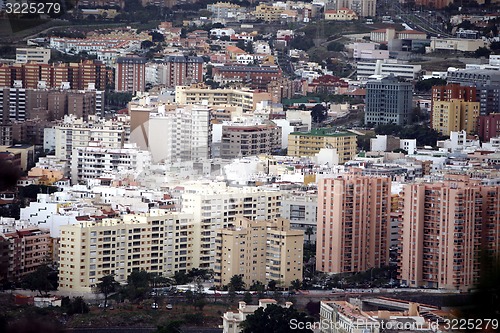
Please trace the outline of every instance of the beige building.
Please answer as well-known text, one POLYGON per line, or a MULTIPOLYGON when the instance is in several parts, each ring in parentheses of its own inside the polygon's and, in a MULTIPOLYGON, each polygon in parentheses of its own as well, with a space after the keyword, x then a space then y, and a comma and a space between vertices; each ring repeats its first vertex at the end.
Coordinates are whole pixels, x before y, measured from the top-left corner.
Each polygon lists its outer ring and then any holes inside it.
POLYGON ((316 129, 307 133, 297 132, 289 134, 288 139, 288 155, 297 157, 306 156, 312 156, 318 153, 323 148, 332 148, 336 149, 339 156, 339 163, 342 164, 350 160, 355 156, 357 147, 357 138, 355 134, 348 132, 331 132, 327 129, 316 129))
POLYGON ((20 63, 25 64, 29 62, 32 62, 40 64, 48 64, 50 60, 51 56, 49 48, 35 47, 37 48, 16 48, 16 63, 20 63))
POLYGON ((389 264, 391 188, 391 180, 387 177, 374 177, 355 174, 346 174, 342 177, 321 179, 318 185, 318 201, 316 267, 319 271, 332 273, 359 272, 389 264))
POLYGON ((431 52, 438 50, 460 51, 465 52, 472 52, 476 51, 479 47, 488 47, 488 42, 484 40, 480 39, 474 39, 452 38, 440 39, 433 37, 431 39, 430 48, 429 46, 431 52))
POLYGON ((452 99, 448 101, 433 101, 432 112, 432 128, 439 132, 443 135, 447 136, 453 131, 455 132, 464 130, 469 134, 471 134, 477 130, 477 122, 480 110, 480 102, 470 102, 459 99, 452 99))
POLYGON ((481 267, 480 256, 484 253, 491 255, 498 255, 499 248, 500 194, 500 186, 482 186, 480 181, 456 176, 442 182, 432 183, 417 183, 405 185, 403 189, 404 210, 401 231, 401 257, 399 271, 401 282, 412 287, 424 286, 465 291, 473 287, 478 281, 481 267))
POLYGON ((334 3, 335 9, 339 10, 345 8, 352 10, 360 17, 368 17, 366 16, 375 17, 376 15, 376 8, 377 0, 336 0, 334 3))
POLYGON ((352 10, 347 8, 341 8, 337 10, 326 10, 325 13, 325 20, 343 21, 347 21, 356 20, 358 17, 356 13, 352 10))
POLYGON ((227 285, 234 275, 240 275, 247 288, 255 282, 260 282, 265 285, 272 280, 276 281, 278 286, 287 287, 295 280, 302 280, 303 254, 303 248, 304 234, 302 230, 290 230, 290 221, 282 218, 277 218, 273 220, 252 220, 239 216, 231 227, 222 229, 218 232, 216 240, 216 262, 214 267, 215 277, 215 283, 221 285, 227 285))
POLYGON ((213 268, 215 260, 216 245, 215 240, 217 234, 216 230, 229 227, 235 223, 236 217, 240 215, 251 220, 273 220, 280 216, 280 210, 281 192, 277 191, 263 190, 256 187, 245 187, 241 188, 231 187, 221 182, 204 184, 197 183, 186 187, 186 191, 182 195, 182 211, 193 214, 195 219, 194 232, 197 241, 193 243, 193 252, 197 255, 193 256, 193 267, 206 268, 213 268))
POLYGON ((209 106, 224 105, 231 105, 243 108, 243 112, 251 112, 255 110, 257 103, 266 100, 271 100, 271 94, 266 92, 260 92, 244 88, 240 89, 211 89, 203 85, 195 85, 191 86, 177 86, 175 92, 175 101, 179 104, 201 104, 208 103, 209 106))
POLYGON ((258 5, 257 5, 253 15, 257 18, 255 19, 260 19, 266 22, 268 22, 279 21, 284 10, 284 8, 263 3, 262 3, 258 5))
POLYGON ((170 276, 180 271, 187 271, 192 268, 193 244, 193 215, 162 210, 158 209, 146 214, 136 214, 126 215, 121 218, 106 218, 96 221, 82 221, 78 224, 61 226, 59 255, 60 259, 59 280, 59 290, 81 292, 91 292, 93 288, 101 277, 110 274, 115 274, 116 281, 125 283, 129 274, 135 270, 143 270, 165 276, 170 276))
POLYGON ((281 143, 282 137, 281 128, 271 122, 267 124, 256 124, 248 125, 244 124, 224 125, 222 127, 221 152, 221 158, 235 158, 239 156, 246 156, 264 154, 271 154, 277 150, 281 149, 281 143))

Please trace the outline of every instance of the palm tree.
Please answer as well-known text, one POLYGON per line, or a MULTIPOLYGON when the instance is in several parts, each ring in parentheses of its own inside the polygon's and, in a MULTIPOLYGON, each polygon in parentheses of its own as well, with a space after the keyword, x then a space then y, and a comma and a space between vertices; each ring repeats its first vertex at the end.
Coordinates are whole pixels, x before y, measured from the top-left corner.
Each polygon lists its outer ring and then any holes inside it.
POLYGON ((308 226, 305 231, 304 233, 308 236, 308 243, 311 243, 311 237, 314 233, 314 231, 312 227, 310 226, 308 226))
POLYGON ((104 309, 106 309, 107 305, 108 295, 116 290, 119 284, 115 279, 113 274, 109 274, 104 276, 98 279, 100 281, 97 285, 99 292, 104 294, 105 297, 104 302, 104 309))

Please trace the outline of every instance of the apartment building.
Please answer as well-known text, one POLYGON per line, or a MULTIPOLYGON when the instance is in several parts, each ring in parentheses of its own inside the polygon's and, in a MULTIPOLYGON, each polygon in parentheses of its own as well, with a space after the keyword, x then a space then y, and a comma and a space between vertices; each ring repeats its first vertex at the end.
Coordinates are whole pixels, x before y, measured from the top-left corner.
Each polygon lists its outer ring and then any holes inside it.
POLYGON ((401 231, 401 243, 399 271, 399 278, 401 282, 413 287, 425 286, 439 288, 466 291, 475 286, 478 281, 481 269, 481 259, 485 254, 494 256, 498 255, 500 234, 499 226, 500 216, 500 186, 482 186, 480 180, 473 180, 463 176, 450 176, 445 181, 432 183, 416 183, 404 185, 403 190, 404 210, 401 231))
POLYGON ((235 275, 240 275, 243 281, 247 287, 256 282, 266 285, 272 280, 276 281, 279 286, 286 287, 290 286, 293 280, 302 280, 303 240, 303 231, 290 229, 290 220, 279 218, 272 220, 252 220, 238 216, 231 226, 218 231, 216 241, 216 252, 214 269, 215 275, 214 282, 221 286, 229 284, 231 279, 235 275))
POLYGON ((254 13, 253 13, 256 19, 259 19, 264 21, 267 22, 279 21, 281 19, 281 15, 285 9, 281 7, 277 6, 273 6, 273 4, 269 4, 261 3, 260 4, 256 6, 254 13))
POLYGON ((217 89, 210 89, 204 85, 198 84, 200 85, 184 86, 177 86, 175 90, 175 101, 179 104, 201 104, 205 103, 210 106, 223 105, 228 105, 240 107, 242 108, 243 112, 250 112, 254 111, 258 103, 265 100, 271 100, 271 95, 268 93, 244 88, 240 89, 225 89, 221 88, 217 89))
POLYGON ((26 229, 21 229, 14 232, 3 234, 4 239, 9 243, 8 258, 8 270, 6 278, 10 281, 19 281, 25 276, 33 272, 41 265, 45 263, 50 263, 50 247, 51 241, 49 231, 44 229, 32 228, 28 228, 26 229))
POLYGON ((7 123, 17 121, 23 121, 34 118, 38 118, 46 120, 53 120, 62 119, 65 115, 70 114, 87 119, 89 115, 100 114, 103 112, 103 106, 104 92, 92 89, 81 90, 59 89, 26 89, 18 87, 0 89, 0 123, 7 123))
POLYGON ((71 184, 76 184, 83 183, 89 179, 93 179, 111 175, 114 173, 128 171, 138 176, 147 166, 151 164, 151 156, 149 152, 140 150, 135 144, 124 144, 123 148, 105 148, 102 143, 94 142, 89 142, 87 146, 73 147, 71 155, 71 184))
POLYGON ((397 61, 392 59, 382 59, 378 60, 369 62, 363 61, 357 62, 356 67, 356 74, 358 80, 369 80, 371 76, 375 75, 386 76, 393 75, 397 77, 402 78, 409 81, 417 80, 420 75, 422 70, 421 65, 415 65, 403 63, 397 61))
POLYGON ((203 105, 186 105, 182 107, 178 107, 172 106, 169 110, 166 105, 161 105, 153 112, 148 112, 149 118, 144 117, 144 112, 132 113, 131 121, 137 124, 143 121, 142 125, 136 125, 136 129, 131 134, 131 142, 136 143, 139 147, 143 147, 151 152, 153 162, 200 161, 209 159, 211 155, 212 127, 211 118, 211 109, 203 105))
POLYGON ((476 88, 476 101, 480 101, 480 115, 487 115, 491 113, 500 113, 500 73, 498 70, 490 69, 460 69, 458 70, 450 70, 447 74, 447 82, 460 84, 462 86, 470 86, 476 88))
POLYGON ((318 196, 317 193, 312 193, 300 191, 294 191, 292 192, 283 192, 281 201, 280 212, 280 216, 290 221, 291 228, 304 231, 305 240, 309 242, 316 242, 317 224, 317 209, 318 205, 317 200, 318 196))
POLYGON ((116 70, 115 87, 115 91, 120 92, 129 92, 134 94, 137 92, 145 92, 145 77, 146 59, 141 57, 120 57, 116 59, 116 70))
POLYGON ((277 66, 254 66, 232 65, 216 66, 212 69, 213 79, 216 82, 222 85, 237 83, 244 83, 254 89, 266 89, 268 84, 282 77, 282 70, 277 66))
POLYGON ((475 133, 477 129, 478 120, 480 109, 480 102, 468 102, 458 99, 453 99, 449 101, 433 101, 432 112, 432 118, 431 127, 443 135, 448 135, 452 132, 456 132, 464 130, 470 134, 475 133))
POLYGON ((172 56, 174 55, 165 57, 165 83, 167 87, 183 86, 201 82, 203 81, 203 58, 196 56, 172 56))
POLYGON ((257 124, 233 123, 227 123, 223 124, 222 128, 221 151, 220 156, 227 159, 231 158, 235 158, 239 156, 246 156, 264 154, 268 154, 269 155, 281 149, 281 127, 278 126, 270 121, 269 123, 257 124))
POLYGON ((60 88, 63 83, 68 82, 71 89, 86 89, 91 84, 98 90, 105 90, 108 83, 112 81, 112 71, 106 68, 105 64, 96 60, 86 60, 79 63, 67 63, 49 64, 29 62, 25 64, 20 63, 11 65, 5 64, 0 64, 0 88, 7 87, 14 87, 14 81, 20 81, 22 88, 38 89, 42 84, 44 88, 60 88))
POLYGON ((212 13, 211 19, 234 19, 241 14, 242 10, 240 5, 227 2, 219 2, 212 4, 208 4, 206 9, 212 13))
POLYGON ((389 261, 390 231, 391 182, 388 177, 363 176, 358 174, 346 174, 337 178, 324 178, 319 181, 318 190, 317 239, 316 269, 323 272, 333 273, 358 272, 387 265, 389 261))
POLYGON ((273 220, 281 215, 279 211, 281 196, 281 192, 260 189, 256 187, 246 187, 240 188, 228 186, 224 183, 212 183, 194 183, 185 187, 178 195, 181 201, 181 211, 193 214, 195 222, 194 233, 197 240, 193 245, 193 267, 206 268, 213 268, 215 261, 215 247, 216 230, 234 225, 235 217, 240 215, 251 220, 273 220))
POLYGON ((487 142, 491 139, 496 137, 500 137, 500 113, 491 113, 491 114, 479 117, 478 124, 478 130, 477 132, 482 142, 487 142))
POLYGON ((376 10, 377 0, 338 0, 334 2, 335 8, 337 10, 343 9, 347 8, 353 11, 360 17, 368 17, 366 16, 375 17, 376 15, 376 10))
POLYGON ((105 219, 93 221, 82 221, 75 225, 61 225, 59 255, 60 259, 59 272, 59 290, 78 292, 91 292, 101 277, 113 273, 116 281, 124 283, 131 272, 142 270, 164 276, 171 276, 180 271, 186 272, 193 267, 190 263, 192 255, 193 231, 193 215, 156 209, 152 209, 149 213, 125 215, 118 219, 105 219))
POLYGON ((101 147, 117 149, 123 148, 125 143, 128 143, 130 134, 130 119, 127 115, 118 116, 114 119, 107 119, 101 118, 95 115, 89 116, 87 121, 81 118, 72 115, 68 115, 61 121, 53 127, 53 131, 46 131, 44 140, 54 142, 55 156, 59 159, 70 160, 73 148, 84 147, 88 146, 90 142, 94 142, 99 143, 101 147))
POLYGON ((300 132, 294 132, 288 135, 288 156, 302 157, 303 156, 313 156, 319 152, 323 148, 332 148, 336 149, 339 159, 339 163, 342 164, 354 158, 357 147, 357 138, 355 134, 348 132, 333 132, 328 129, 316 129, 306 133, 300 132))
POLYGON ((35 48, 16 48, 16 63, 23 63, 25 64, 29 62, 33 62, 41 64, 47 64, 50 60, 50 49, 39 47, 35 48))
POLYGON ((358 17, 356 13, 352 10, 347 8, 341 8, 337 10, 335 9, 325 10, 324 16, 325 20, 342 21, 349 21, 356 20, 358 17))
POLYGON ((399 125, 406 125, 411 123, 411 117, 413 109, 412 99, 413 87, 411 83, 407 82, 399 82, 397 78, 391 75, 378 80, 368 81, 366 89, 365 123, 375 125, 393 123, 399 125))

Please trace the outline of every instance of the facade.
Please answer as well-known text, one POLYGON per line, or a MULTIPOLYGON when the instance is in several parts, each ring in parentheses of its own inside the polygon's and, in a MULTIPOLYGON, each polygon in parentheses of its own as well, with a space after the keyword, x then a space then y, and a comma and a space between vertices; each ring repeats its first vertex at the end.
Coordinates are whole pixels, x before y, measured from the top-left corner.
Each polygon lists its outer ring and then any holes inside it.
POLYGON ((281 217, 290 220, 290 224, 293 229, 303 231, 305 240, 309 242, 315 242, 317 230, 317 209, 318 205, 317 200, 318 197, 316 193, 300 192, 284 192, 282 196, 280 211, 281 217))
POLYGON ((214 268, 216 247, 215 240, 217 234, 216 230, 230 227, 235 224, 236 217, 240 215, 251 220, 273 220, 279 216, 279 209, 281 196, 281 192, 264 190, 254 187, 239 188, 226 186, 225 183, 215 183, 189 185, 180 196, 182 204, 182 212, 191 213, 197 222, 194 227, 195 241, 192 245, 194 255, 193 260, 193 267, 206 268, 214 268))
POLYGON ((175 92, 175 101, 180 104, 201 104, 206 103, 210 106, 223 105, 229 105, 243 108, 243 112, 251 112, 255 110, 258 102, 271 99, 271 95, 269 93, 246 89, 210 89, 201 85, 195 86, 177 86, 175 92))
POLYGON ((413 209, 404 209, 401 231, 401 257, 399 271, 401 282, 412 287, 424 286, 465 291, 476 286, 481 268, 481 255, 498 255, 500 210, 500 186, 482 186, 478 180, 451 178, 445 181, 433 183, 417 183, 405 185, 403 189, 404 207, 413 207, 413 209))
POLYGON ((421 65, 415 65, 400 63, 391 59, 385 59, 369 62, 358 62, 356 66, 356 74, 358 80, 366 80, 370 78, 370 76, 375 75, 387 76, 392 75, 410 81, 417 80, 420 75, 421 71, 421 65))
POLYGON ((86 60, 79 63, 61 63, 55 64, 33 63, 6 65, 8 64, 0 64, 0 88, 7 87, 14 87, 14 81, 21 81, 20 87, 25 88, 36 89, 41 87, 48 88, 60 88, 63 83, 69 83, 70 89, 87 89, 90 83, 96 90, 105 90, 108 83, 112 82, 112 71, 106 68, 105 64, 99 61, 93 60, 86 60))
POLYGON ((325 10, 325 20, 342 21, 350 21, 354 20, 358 18, 356 13, 352 10, 347 8, 341 8, 337 10, 325 10))
POLYGON ((23 63, 25 64, 29 62, 34 62, 40 64, 48 64, 50 57, 50 49, 38 47, 39 48, 16 48, 16 63, 23 63))
POLYGON ((113 149, 104 147, 101 143, 93 142, 89 142, 88 146, 73 147, 71 157, 71 183, 76 184, 83 183, 90 179, 100 178, 107 175, 108 176, 115 172, 124 171, 130 171, 137 175, 141 173, 146 166, 150 165, 151 161, 151 156, 149 152, 140 150, 134 144, 125 144, 123 148, 117 148, 113 149))
POLYGON ((392 123, 400 125, 406 125, 411 123, 412 105, 412 92, 413 88, 411 83, 407 82, 399 82, 393 75, 379 80, 369 81, 366 86, 365 123, 375 125, 392 123))
POLYGON ((431 127, 443 135, 448 135, 453 131, 455 132, 464 130, 470 134, 475 133, 477 129, 477 120, 479 116, 480 102, 468 102, 457 99, 453 99, 449 101, 433 101, 432 118, 431 127))
POLYGON ((144 92, 145 90, 145 73, 146 59, 139 57, 121 57, 116 60, 115 90, 115 91, 120 92, 131 92, 129 93, 144 92))
POLYGON ((101 147, 117 149, 123 148, 125 143, 128 143, 130 132, 130 122, 127 116, 118 117, 117 119, 106 119, 95 116, 90 116, 86 122, 83 118, 72 116, 65 116, 63 121, 53 126, 53 131, 47 131, 46 141, 54 142, 55 154, 56 157, 63 160, 70 160, 73 148, 89 146, 89 142, 94 142, 99 143, 101 147))
POLYGON ((295 280, 302 280, 303 240, 304 236, 303 231, 290 229, 290 221, 282 218, 277 218, 273 220, 258 220, 254 221, 241 217, 237 217, 232 226, 218 231, 216 241, 216 253, 214 271, 215 275, 214 282, 221 286, 229 284, 233 275, 240 275, 247 288, 256 282, 266 285, 272 280, 276 281, 278 286, 287 287, 295 280))
POLYGON ((221 158, 235 158, 239 156, 246 156, 264 154, 268 154, 269 155, 276 151, 281 149, 281 127, 278 127, 275 123, 259 124, 246 124, 227 124, 222 126, 221 152, 220 155, 221 158))
POLYGON ((209 159, 211 155, 212 129, 211 116, 211 109, 202 105, 187 105, 183 107, 178 107, 172 110, 167 110, 162 106, 159 107, 158 112, 149 114, 149 121, 145 125, 147 128, 147 138, 141 137, 138 138, 135 134, 144 135, 142 131, 134 133, 131 139, 141 147, 147 142, 147 149, 152 153, 152 162, 200 161, 209 159))
POLYGON ((165 58, 164 73, 162 73, 164 77, 164 84, 169 87, 183 86, 201 82, 203 81, 203 58, 195 56, 168 56, 165 58))
POLYGON ((461 69, 447 72, 447 82, 460 84, 462 86, 470 86, 476 88, 476 101, 480 101, 480 115, 487 115, 491 113, 500 113, 500 73, 498 70, 480 69, 461 69))
POLYGON ((51 240, 48 230, 35 228, 30 228, 26 229, 21 229, 11 233, 6 233, 3 235, 5 240, 7 240, 9 244, 9 262, 8 267, 7 280, 12 281, 19 281, 25 276, 33 272, 41 265, 45 263, 50 263, 50 246, 51 240))
POLYGON ((226 66, 214 67, 212 70, 214 81, 222 85, 234 83, 244 83, 255 89, 266 89, 268 84, 273 81, 280 79, 282 76, 282 72, 280 68, 276 66, 248 66, 224 65, 226 66))
POLYGON ((473 39, 451 38, 439 38, 431 37, 430 50, 432 51, 443 50, 454 51, 469 52, 473 52, 482 47, 488 47, 488 42, 484 40, 480 39, 473 39))
POLYGON ((319 152, 323 148, 335 148, 339 156, 339 163, 343 164, 355 157, 357 146, 357 138, 355 134, 348 132, 330 132, 326 129, 316 129, 307 133, 295 132, 288 135, 288 155, 297 157, 308 156, 313 156, 319 152))
POLYGON ((192 215, 161 210, 152 210, 148 213, 129 215, 125 215, 120 218, 106 218, 96 221, 82 221, 74 225, 65 225, 60 227, 59 268, 59 290, 78 292, 91 292, 101 277, 113 273, 117 282, 126 282, 128 276, 132 271, 143 270, 165 276, 171 276, 180 271, 186 272, 192 267, 190 263, 192 255, 191 244, 193 240, 193 222, 192 215))
POLYGON ((352 10, 356 13, 358 17, 368 17, 366 16, 375 17, 376 13, 377 0, 336 0, 335 3, 335 9, 339 10, 345 8, 352 10))
POLYGON ((254 14, 255 18, 258 19, 262 20, 266 22, 280 21, 281 17, 281 15, 285 9, 281 7, 277 6, 273 6, 272 4, 260 3, 261 4, 257 5, 255 10, 253 14, 254 14))
POLYGON ((493 113, 488 115, 479 117, 478 125, 478 129, 477 133, 481 141, 488 142, 491 138, 500 137, 500 113, 493 113))
POLYGON ((207 4, 207 10, 213 13, 212 14, 211 19, 222 19, 226 20, 231 19, 235 19, 241 12, 241 8, 239 5, 227 2, 218 2, 213 4, 207 4))
POLYGON ((363 176, 355 174, 347 174, 341 177, 320 179, 318 187, 318 208, 316 269, 323 272, 333 273, 358 272, 387 265, 389 261, 391 193, 391 180, 387 177, 379 177, 363 176))

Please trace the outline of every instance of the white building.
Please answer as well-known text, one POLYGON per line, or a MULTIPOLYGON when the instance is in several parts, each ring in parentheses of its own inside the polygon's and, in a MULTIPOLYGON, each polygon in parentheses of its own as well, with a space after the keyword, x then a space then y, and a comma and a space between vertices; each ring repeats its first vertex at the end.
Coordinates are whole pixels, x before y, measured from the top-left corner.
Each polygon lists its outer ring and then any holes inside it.
POLYGON ((350 46, 353 51, 353 58, 356 59, 372 60, 383 59, 389 59, 389 50, 380 50, 375 48, 377 44, 375 43, 354 43, 350 46))
POLYGON ((407 151, 408 155, 412 155, 416 153, 417 144, 416 139, 401 139, 400 142, 400 149, 407 151))
POLYGON ((421 65, 414 65, 399 63, 395 60, 390 59, 378 60, 375 62, 357 62, 357 80, 366 80, 373 75, 388 76, 392 74, 397 77, 400 77, 409 80, 416 80, 419 76, 421 72, 421 65))
POLYGON ((177 161, 199 161, 210 158, 211 145, 212 139, 212 125, 210 121, 211 111, 207 106, 199 105, 188 105, 169 111, 166 110, 165 106, 160 105, 155 113, 150 113, 148 124, 148 137, 149 149, 152 155, 153 162, 164 161, 168 162, 177 161))
POLYGON ((105 148, 102 144, 95 142, 90 142, 88 146, 73 147, 71 158, 71 183, 75 184, 89 180, 106 176, 109 177, 116 173, 127 171, 131 171, 138 175, 143 171, 145 167, 151 164, 151 156, 149 152, 140 150, 133 144, 125 144, 123 148, 105 148))
POLYGON ((446 149, 452 153, 462 151, 468 151, 473 152, 481 147, 480 141, 476 139, 471 139, 467 138, 467 134, 465 130, 457 132, 451 131, 450 134, 450 138, 446 140, 437 141, 437 147, 446 149))
MULTIPOLYGON (((221 328, 223 329, 223 333, 240 333, 242 330, 239 325, 246 320, 247 316, 254 313, 257 309, 261 308, 265 309, 268 305, 273 304, 277 304, 277 301, 272 299, 259 299, 259 305, 247 305, 244 301, 239 302, 238 311, 237 313, 231 311, 223 313, 223 323, 221 328)), ((286 302, 284 307, 289 308, 294 304, 290 302, 286 302)))
POLYGON ((316 237, 317 219, 317 193, 293 191, 294 192, 285 192, 282 194, 282 198, 280 210, 281 217, 290 220, 291 228, 305 231, 304 232, 304 241, 309 241, 309 237, 310 237, 311 242, 315 242, 316 237), (308 229, 311 229, 312 233, 310 236, 308 234, 308 229))
POLYGON ((113 119, 104 119, 94 115, 90 115, 87 121, 72 115, 66 115, 62 122, 55 126, 50 130, 44 131, 44 140, 50 148, 51 142, 55 142, 55 156, 60 159, 71 159, 71 153, 73 148, 80 147, 86 147, 91 142, 97 142, 106 148, 121 148, 128 142, 130 133, 130 120, 129 116, 123 115, 113 119))

